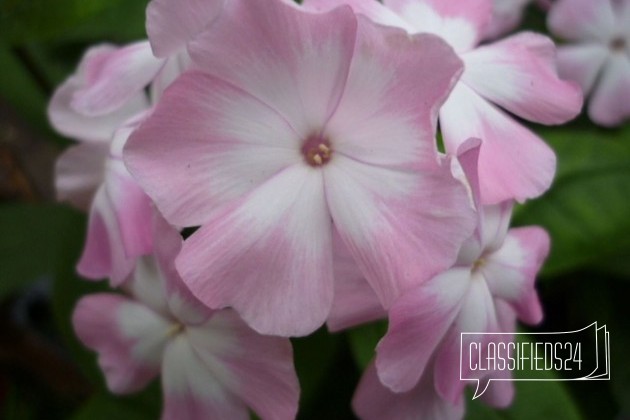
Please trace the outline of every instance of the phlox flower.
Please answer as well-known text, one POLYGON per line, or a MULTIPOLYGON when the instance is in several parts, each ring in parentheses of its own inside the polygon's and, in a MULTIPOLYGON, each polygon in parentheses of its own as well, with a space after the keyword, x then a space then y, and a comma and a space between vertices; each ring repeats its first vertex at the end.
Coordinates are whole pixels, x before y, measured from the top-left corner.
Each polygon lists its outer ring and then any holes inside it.
POLYGON ((592 121, 602 126, 616 126, 630 118, 630 43, 630 0, 557 0, 551 10, 548 16, 548 26, 551 32, 561 38, 568 40, 571 44, 559 47, 558 54, 559 71, 563 77, 578 82, 589 98, 588 114, 592 121))
POLYGON ((188 46, 196 71, 186 72, 167 90, 151 116, 133 133, 123 152, 128 168, 170 223, 179 226, 201 226, 185 243, 176 263, 183 280, 197 298, 212 309, 231 306, 258 332, 281 335, 307 335, 322 324, 330 311, 334 288, 332 231, 334 226, 385 307, 403 290, 434 275, 454 263, 458 247, 473 232, 474 216, 462 185, 451 176, 449 165, 437 156, 434 136, 437 111, 462 67, 446 43, 431 35, 410 36, 393 28, 381 28, 364 19, 358 19, 346 6, 324 14, 306 13, 297 6, 280 1, 229 0, 211 27, 188 46))
POLYGON ((110 278, 113 285, 120 285, 132 271, 137 257, 150 253, 152 245, 150 222, 153 210, 149 199, 129 174, 122 160, 122 149, 129 135, 146 115, 165 89, 190 63, 185 49, 165 58, 155 58, 147 40, 120 47, 105 44, 90 48, 83 57, 76 73, 68 78, 55 92, 49 106, 49 119, 56 130, 80 142, 62 154, 57 162, 55 181, 58 198, 91 213, 85 247, 76 269, 82 276, 92 279, 110 278))
MULTIPOLYGON (((512 205, 508 202, 498 205, 481 207, 477 231, 462 247, 456 265, 423 284, 402 294, 386 313, 364 280, 341 251, 339 269, 349 281, 338 289, 328 325, 331 330, 336 331, 374 320, 389 317, 389 330, 378 344, 376 358, 365 371, 353 399, 353 407, 358 416, 365 419, 413 419, 417 418, 458 419, 464 414, 463 390, 466 383, 459 380, 460 332, 492 332, 511 333, 515 331, 517 318, 529 324, 539 323, 543 315, 534 285, 536 275, 549 251, 549 238, 545 231, 535 226, 508 230, 512 205)), ((477 170, 479 140, 471 139, 460 147, 457 162, 452 166, 459 178, 468 182, 472 199, 480 206, 477 170)), ((506 407, 512 399, 513 389, 510 382, 494 382, 482 398, 489 404, 499 407, 506 407)), ((485 372, 495 378, 504 377, 505 372, 485 372)), ((484 336, 470 336, 482 342, 484 336)), ((474 377, 471 372, 464 372, 465 377, 474 377)))
POLYGON ((148 42, 141 42, 122 47, 103 45, 90 48, 81 60, 77 72, 71 76, 56 90, 48 108, 50 120, 56 130, 79 141, 77 145, 72 146, 61 155, 56 164, 55 184, 58 198, 90 213, 88 232, 84 250, 77 267, 80 274, 91 279, 111 278, 114 285, 122 283, 130 273, 137 257, 150 252, 152 244, 150 222, 152 211, 149 200, 128 173, 122 161, 122 146, 130 133, 150 106, 150 102, 144 90, 160 71, 162 63, 153 57, 148 42))
MULTIPOLYGON (((390 309, 388 331, 378 345, 375 366, 381 382, 404 399, 411 390, 420 394, 437 395, 447 403, 435 403, 442 409, 454 410, 462 404, 462 394, 466 383, 460 380, 460 336, 462 332, 477 333, 511 333, 515 330, 517 318, 528 324, 536 324, 542 320, 542 311, 534 284, 536 276, 549 251, 549 236, 539 226, 508 229, 512 205, 507 202, 498 205, 481 207, 478 227, 475 233, 461 248, 457 263, 453 267, 401 296, 390 309)), ((484 400, 493 406, 504 407, 510 404, 514 392, 511 382, 500 381, 492 384, 484 400)), ((471 184, 474 195, 478 196, 479 187, 475 175, 478 149, 473 148, 460 152, 461 164, 471 184)), ((359 410, 374 389, 365 384, 358 388, 355 407, 359 410)), ((467 378, 487 379, 488 374, 503 378, 506 372, 472 372, 464 365, 463 376, 467 378)), ((487 335, 466 335, 468 340, 487 341, 487 335)))
POLYGON ((72 319, 75 331, 84 344, 98 353, 98 362, 105 375, 108 388, 115 394, 127 394, 140 390, 160 374, 163 393, 163 419, 181 420, 226 419, 250 419, 248 408, 253 409, 262 419, 293 419, 297 411, 299 386, 292 362, 292 349, 288 339, 260 335, 252 330, 231 310, 211 311, 195 299, 181 282, 174 266, 174 259, 183 242, 178 232, 163 221, 156 218, 155 229, 155 253, 140 259, 130 280, 125 286, 130 294, 100 293, 83 297, 77 304, 72 319))
POLYGON ((543 140, 508 115, 505 111, 528 120, 545 124, 557 124, 564 123, 578 114, 583 103, 579 86, 558 78, 555 65, 555 46, 550 39, 542 35, 526 32, 517 34, 491 44, 479 46, 492 17, 492 0, 385 0, 382 4, 373 0, 305 0, 305 8, 312 10, 327 10, 340 4, 350 4, 356 12, 382 24, 400 27, 411 33, 429 32, 438 35, 452 46, 464 63, 464 72, 439 113, 439 122, 447 152, 454 156, 460 144, 472 137, 482 139, 479 170, 482 202, 489 205, 512 199, 520 201, 539 196, 550 187, 555 171, 555 155, 543 140))

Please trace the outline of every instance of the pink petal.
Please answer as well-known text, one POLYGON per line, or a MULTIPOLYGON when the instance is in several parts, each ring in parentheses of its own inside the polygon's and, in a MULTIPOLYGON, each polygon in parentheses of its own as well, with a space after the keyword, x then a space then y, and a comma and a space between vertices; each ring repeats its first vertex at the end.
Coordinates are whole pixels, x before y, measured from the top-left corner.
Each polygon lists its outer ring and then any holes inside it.
POLYGON ((206 32, 190 45, 190 51, 193 61, 206 72, 234 85, 274 108, 292 126, 302 139, 319 130, 332 114, 342 95, 354 49, 356 33, 356 20, 349 7, 342 7, 328 13, 308 13, 287 2, 279 1, 263 1, 231 0, 226 3, 222 17, 206 32))
POLYGON ((216 313, 205 325, 188 329, 188 336, 192 346, 199 357, 211 370, 216 369, 217 375, 223 378, 225 386, 238 396, 263 419, 293 419, 297 413, 299 394, 299 384, 293 365, 292 347, 289 340, 277 337, 265 336, 258 334, 247 326, 234 311, 226 310, 216 313))
POLYGON ((485 404, 495 408, 504 409, 509 407, 514 400, 515 392, 514 382, 511 381, 512 375, 509 370, 502 370, 498 371, 494 371, 489 377, 493 379, 488 388, 481 398, 485 404))
POLYGON ((457 0, 385 0, 384 4, 406 20, 411 23, 417 32, 424 32, 436 34, 445 40, 458 52, 464 52, 473 48, 481 39, 492 16, 492 0, 468 0, 464 2, 457 0))
POLYGON ((181 76, 165 93, 154 112, 131 136, 124 150, 124 157, 130 171, 153 200, 169 222, 181 226, 195 226, 205 223, 219 206, 242 197, 265 182, 274 174, 294 163, 304 161, 298 146, 300 138, 284 120, 271 108, 245 92, 225 82, 199 72, 190 72, 181 76))
POLYGON ((182 237, 177 229, 167 223, 159 213, 153 217, 153 230, 155 238, 154 252, 156 267, 162 280, 165 296, 165 302, 168 306, 170 313, 181 322, 187 325, 198 325, 204 323, 215 312, 208 308, 193 296, 191 292, 183 282, 175 266, 175 260, 181 250, 183 243, 182 237))
POLYGON ((493 295, 510 303, 517 311, 520 319, 529 324, 539 323, 542 319, 542 311, 534 285, 537 274, 549 252, 550 240, 545 230, 537 227, 529 227, 510 230, 501 248, 488 256, 481 269, 493 295))
POLYGON ((360 16, 357 46, 343 96, 334 114, 326 126, 325 134, 330 140, 334 151, 360 162, 398 170, 410 171, 437 170, 436 160, 435 133, 437 113, 441 105, 446 99, 462 69, 460 60, 444 42, 433 35, 421 34, 410 37, 398 29, 381 27, 360 16))
POLYGON ((549 38, 535 33, 520 33, 487 46, 478 48, 462 56, 466 69, 461 80, 482 97, 525 119, 546 124, 561 124, 577 116, 581 110, 583 98, 580 89, 574 83, 561 80, 557 75, 555 57, 555 46, 549 38))
POLYGON ((452 403, 456 403, 461 400, 466 381, 460 381, 460 368, 462 377, 481 379, 485 373, 478 371, 471 371, 466 363, 460 366, 460 354, 462 346, 468 346, 471 341, 482 343, 481 348, 487 348, 483 346, 489 339, 487 335, 471 334, 461 337, 461 332, 476 333, 493 333, 501 331, 495 308, 494 300, 486 283, 480 274, 474 272, 469 284, 470 286, 460 308, 460 311, 452 327, 446 334, 437 352, 434 374, 435 387, 439 395, 452 403))
POLYGON ((58 201, 67 201, 84 212, 89 209, 96 192, 103 180, 105 163, 109 149, 107 144, 98 142, 80 144, 70 147, 59 156, 55 166, 55 185, 58 201))
POLYGON ((130 102, 138 94, 144 90, 162 67, 163 62, 153 56, 148 42, 139 42, 111 51, 105 59, 87 61, 85 68, 83 85, 73 92, 71 106, 75 111, 89 117, 102 116, 116 111, 130 102))
POLYGON ((221 12, 225 0, 152 0, 147 7, 146 14, 146 28, 153 51, 157 57, 166 58, 181 49, 205 28, 211 24, 221 12))
POLYGON ((389 329, 377 347, 376 366, 380 380, 394 392, 407 392, 417 384, 443 338, 458 314, 471 280, 470 270, 466 268, 449 270, 433 278, 421 286, 407 292, 396 300, 389 313, 389 329))
POLYGON ((434 137, 437 110, 447 94, 459 71, 459 60, 442 41, 432 35, 418 35, 411 38, 397 30, 378 27, 364 18, 359 19, 359 40, 344 95, 334 115, 327 125, 325 133, 330 139, 335 155, 324 170, 327 200, 336 228, 384 306, 388 307, 402 290, 425 280, 453 264, 457 250, 465 238, 470 235, 474 221, 464 187, 452 177, 448 165, 438 163, 434 137))
POLYGON ((300 164, 282 171, 227 211, 205 225, 186 241, 176 264, 186 284, 199 299, 211 308, 233 306, 251 327, 262 333, 287 336, 309 334, 323 324, 330 310, 333 295, 331 222, 323 192, 323 179, 319 170, 300 164))
POLYGON ((474 138, 470 138, 462 143, 457 150, 457 158, 454 162, 458 163, 461 169, 461 177, 455 171, 453 172, 455 177, 471 188, 469 192, 471 201, 474 204, 475 208, 479 208, 480 192, 478 168, 479 155, 482 142, 480 139, 474 138))
POLYGON ((127 171, 122 160, 112 159, 108 162, 107 174, 105 181, 105 190, 115 212, 125 254, 129 259, 150 253, 153 246, 153 238, 151 222, 154 210, 150 200, 127 171))
POLYGON ((515 199, 520 202, 540 195, 548 189, 554 176, 556 160, 553 152, 540 138, 493 106, 464 84, 460 83, 456 87, 440 111, 440 123, 447 149, 451 154, 456 151, 461 142, 471 137, 482 138, 479 161, 479 176, 482 204, 494 204, 507 200, 515 199))
POLYGON ((414 27, 390 9, 384 6, 379 1, 371 0, 305 0, 301 5, 308 11, 327 12, 337 7, 344 5, 350 6, 356 14, 359 14, 367 17, 374 22, 383 25, 396 27, 404 29, 408 32, 415 32, 414 27))
POLYGON ((375 293, 365 279, 353 257, 336 231, 333 236, 333 246, 334 254, 333 258, 334 276, 334 298, 332 306, 327 322, 328 329, 332 332, 338 331, 380 319, 385 319, 387 314, 375 293))
POLYGON ((192 67, 190 57, 185 49, 165 59, 163 67, 155 77, 150 86, 150 97, 151 103, 156 104, 159 100, 167 88, 184 72, 192 67))
POLYGON ((525 8, 531 0, 493 0, 493 15, 490 24, 486 29, 484 39, 495 39, 516 28, 522 19, 522 16, 525 8))
POLYGON ((630 93, 630 56, 624 52, 618 52, 610 55, 605 65, 599 82, 595 89, 589 105, 589 116, 596 123, 605 126, 615 126, 621 124, 630 117, 630 103, 628 100, 630 93))
POLYGON ((98 362, 105 375, 108 388, 116 394, 125 394, 137 391, 145 387, 159 372, 162 353, 170 323, 147 308, 119 295, 103 293, 84 297, 78 302, 73 314, 72 321, 76 333, 84 345, 99 353, 98 362))
POLYGON ((75 97, 86 85, 86 67, 94 66, 93 61, 99 63, 115 51, 114 47, 104 45, 91 48, 83 57, 78 73, 67 79, 54 93, 47 110, 49 119, 53 127, 60 133, 66 136, 86 141, 109 141, 117 128, 127 119, 149 106, 146 96, 141 92, 128 99, 127 103, 112 112, 97 116, 89 116, 74 108, 73 102, 75 97))
POLYGON ((331 161, 325 171, 327 200, 336 227, 384 307, 388 307, 404 291, 422 282, 451 265, 455 260, 457 252, 463 241, 470 236, 475 219, 463 185, 453 178, 447 164, 437 170, 428 169, 420 173, 397 171, 363 164, 339 155, 331 161))
POLYGON ((246 420, 250 418, 247 408, 240 399, 228 390, 217 375, 199 356, 184 332, 175 337, 165 349, 162 367, 162 386, 164 397, 163 410, 161 418, 165 420, 172 420, 189 419, 193 420, 210 419, 239 419, 246 420))
POLYGON ((156 259, 153 255, 138 258, 131 278, 123 284, 123 288, 138 301, 165 317, 172 317, 167 300, 165 280, 159 269, 156 259))
MULTIPOLYGON (((502 380, 492 381, 488 388, 481 398, 487 404, 493 407, 500 408, 506 408, 510 406, 513 401, 515 393, 514 382, 510 381, 512 378, 512 372, 508 370, 494 370, 487 377, 494 379, 500 379, 502 380)), ((513 333, 517 330, 515 310, 509 304, 499 299, 495 299, 495 306, 497 317, 501 331, 509 333, 513 333)), ((515 338, 514 334, 509 334, 505 335, 496 335, 495 342, 515 342, 515 338)))
POLYGON ((508 231, 511 219, 513 206, 513 202, 507 201, 496 205, 483 207, 480 211, 482 218, 480 228, 482 235, 482 242, 485 254, 495 251, 500 248, 503 244, 508 231))
POLYGON ((89 218, 87 236, 82 255, 77 265, 77 271, 84 277, 95 280, 109 277, 113 286, 119 286, 126 280, 133 270, 135 263, 135 258, 128 258, 125 254, 125 250, 115 210, 106 193, 105 188, 101 187, 97 192, 91 207, 89 218))
POLYGON ((408 420, 426 419, 437 420, 455 420, 463 418, 465 408, 462 402, 452 405, 437 395, 430 379, 432 375, 428 372, 415 388, 405 393, 395 393, 390 390, 380 383, 373 364, 371 364, 364 373, 355 393, 352 404, 355 412, 359 418, 367 420, 379 420, 383 419, 408 420))
POLYGON ((580 85, 585 95, 590 93, 609 53, 607 48, 598 44, 581 44, 577 45, 563 46, 558 48, 558 67, 560 76, 564 79, 574 81, 580 85))
POLYGON ((613 10, 610 0, 556 0, 548 15, 548 28, 557 36, 570 40, 598 41, 606 43, 609 41, 615 28, 615 18, 613 10))

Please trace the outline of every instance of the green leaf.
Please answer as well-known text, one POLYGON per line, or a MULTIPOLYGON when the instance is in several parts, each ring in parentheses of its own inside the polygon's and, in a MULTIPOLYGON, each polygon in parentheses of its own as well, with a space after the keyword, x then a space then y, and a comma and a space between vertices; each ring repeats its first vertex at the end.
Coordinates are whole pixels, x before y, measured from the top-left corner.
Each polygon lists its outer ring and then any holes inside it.
POLYGON ((294 361, 297 373, 299 378, 301 390, 301 403, 307 405, 312 403, 317 396, 319 390, 323 386, 326 379, 338 353, 340 345, 340 336, 329 334, 325 328, 320 328, 319 330, 307 337, 295 338, 291 340, 293 345, 294 353, 294 361))
POLYGON ((144 10, 147 0, 57 0, 53 3, 48 0, 3 0, 0 4, 0 25, 3 29, 1 37, 12 43, 22 43, 31 41, 63 39, 71 39, 80 36, 89 36, 95 38, 101 38, 106 33, 117 31, 129 35, 130 30, 136 35, 142 37, 144 33, 144 10), (122 18, 115 22, 115 17, 122 18), (141 27, 141 33, 137 33, 141 27))
POLYGON ((364 370, 373 359, 376 346, 381 338, 384 336, 387 330, 387 321, 378 321, 372 323, 360 326, 352 329, 348 331, 349 340, 353 356, 357 365, 360 369, 364 370))
POLYGON ((52 135, 45 111, 47 102, 47 99, 43 92, 31 76, 26 68, 13 52, 5 45, 0 42, 0 61, 2 64, 2 78, 0 78, 0 96, 26 121, 31 125, 38 127, 42 133, 46 133, 52 135))
POLYGON ((116 396, 106 393, 100 393, 95 395, 78 409, 76 413, 72 416, 72 420, 149 420, 158 418, 160 413, 160 391, 158 382, 154 382, 150 387, 138 394, 130 396, 116 396))
POLYGON ((59 248, 59 241, 65 236, 78 231, 82 242, 83 233, 82 226, 85 222, 84 216, 64 206, 52 205, 18 204, 5 204, 0 206, 0 268, 0 298, 9 295, 27 286, 32 282, 43 277, 54 277, 58 267, 58 263, 62 258, 63 249, 59 248))
POLYGON ((541 225, 547 229, 552 239, 551 253, 544 269, 544 275, 552 275, 586 266, 605 266, 606 262, 628 254, 630 247, 630 173, 630 124, 619 130, 603 130, 592 125, 578 122, 563 128, 550 128, 538 130, 555 150, 558 156, 558 173, 552 188, 540 199, 531 201, 518 208, 514 217, 514 225, 541 225))

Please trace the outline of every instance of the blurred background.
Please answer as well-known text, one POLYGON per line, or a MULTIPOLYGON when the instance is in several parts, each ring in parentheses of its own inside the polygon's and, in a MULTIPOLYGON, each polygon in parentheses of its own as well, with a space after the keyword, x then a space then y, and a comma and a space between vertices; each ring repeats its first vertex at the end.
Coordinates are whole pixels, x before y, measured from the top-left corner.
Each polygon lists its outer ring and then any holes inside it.
MULTIPOLYGON (((120 44, 145 38, 144 21, 145 0, 0 0, 0 418, 5 419, 153 419, 159 416, 161 403, 158 383, 136 396, 116 398, 107 392, 93 354, 82 347, 75 338, 70 325, 70 315, 77 299, 83 294, 106 289, 107 285, 78 279, 74 267, 84 241, 86 216, 54 200, 53 180, 55 157, 71 142, 56 135, 46 120, 46 105, 55 87, 72 73, 82 53, 89 45, 105 42, 120 44)), ((567 331, 582 328, 596 321, 601 325, 606 324, 610 333, 612 379, 608 381, 574 382, 518 382, 515 404, 508 410, 491 410, 475 402, 469 404, 468 419, 630 419, 630 189, 630 122, 617 129, 599 129, 583 116, 564 127, 531 127, 542 135, 557 152, 559 164, 554 186, 544 197, 516 208, 513 225, 543 225, 552 236, 552 250, 538 283, 546 315, 544 323, 531 331, 567 331)), ((293 340, 302 390, 300 419, 352 419, 349 403, 361 371, 373 355, 373 348, 387 327, 381 322, 332 336, 323 329, 309 337, 293 340)), ((544 14, 531 6, 521 28, 545 32, 544 14)))

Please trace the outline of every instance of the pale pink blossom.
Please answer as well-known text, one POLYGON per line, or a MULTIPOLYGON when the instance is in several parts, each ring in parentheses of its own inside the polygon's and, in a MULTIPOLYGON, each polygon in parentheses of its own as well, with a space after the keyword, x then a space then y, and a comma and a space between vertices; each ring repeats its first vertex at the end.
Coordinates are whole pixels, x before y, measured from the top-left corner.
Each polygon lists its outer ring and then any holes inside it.
MULTIPOLYGON (((403 293, 389 310, 389 329, 377 347, 377 358, 364 373, 353 400, 354 411, 362 418, 414 419, 418 418, 457 419, 463 417, 464 407, 462 395, 466 382, 460 381, 460 332, 492 332, 511 333, 515 331, 517 318, 531 325, 541 321, 542 312, 534 284, 535 278, 549 250, 549 238, 545 231, 537 227, 508 229, 512 204, 504 203, 499 205, 482 207, 477 231, 461 248, 457 263, 451 268, 419 286, 403 293)), ((359 278, 350 264, 346 263, 344 270, 351 284, 335 297, 342 303, 328 321, 329 328, 337 330, 386 317, 365 281, 359 278)), ((477 172, 479 140, 471 139, 463 144, 458 151, 458 161, 452 166, 455 172, 467 180, 472 199, 479 205, 479 186, 477 172)), ((482 398, 486 403, 498 407, 508 406, 513 396, 513 389, 510 382, 494 381, 482 398)), ((505 372, 487 372, 477 379, 487 380, 488 376, 505 378, 505 372)), ((476 377, 469 371, 464 371, 465 377, 476 377)), ((482 341, 484 337, 470 336, 482 341)), ((505 339, 513 338, 508 334, 505 339)))
MULTIPOLYGON (((534 227, 508 229, 512 207, 509 202, 493 206, 484 206, 480 212, 479 225, 475 233, 461 248, 457 263, 453 267, 400 297, 389 311, 389 330, 377 346, 376 366, 380 380, 394 392, 407 392, 415 387, 426 388, 426 384, 419 386, 427 372, 433 372, 427 382, 433 385, 439 397, 456 406, 460 403, 466 382, 460 380, 460 336, 461 332, 478 333, 511 333, 516 329, 516 318, 528 324, 536 324, 542 320, 542 311, 534 284, 536 276, 549 251, 549 237, 543 229, 534 227)), ((492 384, 484 400, 494 406, 503 407, 510 404, 513 394, 511 383, 500 381, 492 384)), ((461 163, 471 183, 473 192, 478 191, 475 170, 477 149, 471 149, 460 155, 461 163)), ((487 379, 487 375, 505 375, 505 372, 472 372, 464 364, 462 376, 468 378, 487 379)), ((468 339, 484 340, 487 336, 467 334, 468 339)))
POLYGON ((80 339, 85 345, 98 353, 98 362, 105 375, 107 386, 114 394, 128 394, 142 389, 160 374, 163 396, 162 419, 250 419, 248 408, 254 410, 262 419, 293 419, 297 411, 299 387, 292 361, 292 349, 288 339, 262 336, 251 330, 233 310, 211 311, 195 299, 181 282, 174 266, 174 259, 181 246, 181 235, 159 218, 155 225, 156 246, 155 254, 140 259, 126 288, 131 295, 104 293, 85 296, 79 301, 73 315, 73 325, 80 339))
POLYGON ((434 137, 437 111, 462 67, 446 43, 431 35, 410 36, 395 29, 381 28, 364 19, 357 19, 348 7, 323 14, 307 13, 282 1, 253 2, 230 0, 210 29, 190 44, 189 51, 198 70, 183 74, 164 95, 151 117, 133 134, 124 152, 127 166, 170 223, 180 226, 202 226, 185 243, 176 265, 189 289, 205 304, 213 308, 232 306, 258 332, 286 335, 308 335, 325 321, 333 300, 332 238, 333 224, 383 304, 388 305, 404 289, 423 281, 452 264, 463 240, 471 234, 474 219, 462 186, 451 177, 448 165, 437 156, 434 137))
POLYGON ((128 137, 171 81, 187 67, 187 54, 180 54, 164 60, 155 58, 147 40, 120 47, 102 45, 90 48, 80 62, 77 72, 66 80, 54 94, 49 107, 50 120, 56 130, 80 142, 63 153, 57 161, 55 181, 58 198, 90 213, 86 243, 77 267, 79 274, 90 279, 110 278, 112 285, 120 285, 132 271, 137 257, 150 253, 152 245, 150 222, 153 211, 149 199, 131 177, 122 161, 122 148, 128 137), (150 94, 145 93, 150 87, 150 94))
POLYGON ((592 121, 602 126, 617 126, 630 118, 630 37, 630 0, 558 0, 550 11, 548 18, 548 28, 556 35, 571 42, 568 46, 561 46, 558 51, 559 72, 563 77, 578 82, 589 98, 588 114, 592 121))
POLYGON ((341 4, 349 4, 356 12, 382 24, 400 27, 411 33, 429 32, 440 36, 452 46, 464 63, 464 73, 439 113, 439 122, 447 152, 454 155, 461 144, 470 137, 482 139, 480 161, 481 195, 483 204, 493 204, 512 199, 520 201, 539 196, 550 187, 555 171, 555 156, 552 150, 535 134, 509 116, 508 112, 531 121, 546 124, 560 124, 572 119, 581 111, 582 99, 579 87, 572 83, 560 80, 556 72, 554 43, 543 35, 525 32, 517 34, 489 45, 477 46, 484 36, 492 15, 492 0, 384 0, 384 4, 371 0, 305 0, 307 10, 327 10, 341 4))

